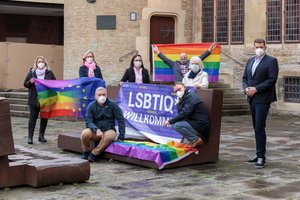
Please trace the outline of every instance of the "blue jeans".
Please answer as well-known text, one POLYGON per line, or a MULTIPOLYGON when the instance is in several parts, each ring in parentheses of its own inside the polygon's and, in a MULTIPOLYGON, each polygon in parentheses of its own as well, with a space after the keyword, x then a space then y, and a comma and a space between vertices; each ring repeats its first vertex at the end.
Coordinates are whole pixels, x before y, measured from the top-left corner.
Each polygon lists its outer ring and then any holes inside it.
POLYGON ((199 137, 199 134, 188 122, 184 121, 180 121, 170 125, 172 128, 179 133, 191 143, 196 141, 199 137))
POLYGON ((256 146, 256 155, 260 158, 261 158, 265 159, 266 147, 266 134, 265 130, 267 117, 270 106, 270 103, 264 104, 255 104, 251 103, 249 104, 252 116, 253 127, 255 132, 256 146))

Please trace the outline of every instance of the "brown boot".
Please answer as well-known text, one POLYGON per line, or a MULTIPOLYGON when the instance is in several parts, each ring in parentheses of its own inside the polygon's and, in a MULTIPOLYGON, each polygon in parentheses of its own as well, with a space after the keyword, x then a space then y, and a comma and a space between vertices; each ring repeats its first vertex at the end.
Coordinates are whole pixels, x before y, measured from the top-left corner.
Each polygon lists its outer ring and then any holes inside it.
POLYGON ((188 145, 189 147, 194 148, 202 144, 203 144, 203 140, 199 137, 196 141, 188 145))

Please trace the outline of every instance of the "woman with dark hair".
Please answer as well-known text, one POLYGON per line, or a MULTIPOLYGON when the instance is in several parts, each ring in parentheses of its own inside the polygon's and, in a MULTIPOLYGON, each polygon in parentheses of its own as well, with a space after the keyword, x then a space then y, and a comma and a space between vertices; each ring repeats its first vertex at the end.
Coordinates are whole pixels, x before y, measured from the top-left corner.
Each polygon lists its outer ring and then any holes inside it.
POLYGON ((119 84, 120 85, 124 84, 123 83, 123 82, 127 82, 144 83, 150 83, 150 79, 149 75, 148 70, 144 67, 141 55, 134 55, 131 61, 130 66, 125 72, 119 84))
POLYGON ((94 57, 94 53, 90 51, 88 51, 84 54, 83 58, 83 62, 82 65, 79 69, 79 77, 92 77, 99 78, 103 79, 100 67, 98 66, 97 65, 97 64, 94 57))

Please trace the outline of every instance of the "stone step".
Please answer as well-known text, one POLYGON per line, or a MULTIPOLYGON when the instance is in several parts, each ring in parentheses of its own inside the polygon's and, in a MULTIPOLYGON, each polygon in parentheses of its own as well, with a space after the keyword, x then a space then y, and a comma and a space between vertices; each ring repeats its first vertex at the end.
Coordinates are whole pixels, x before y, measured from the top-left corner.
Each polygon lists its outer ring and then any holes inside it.
POLYGON ((209 83, 209 87, 210 89, 221 88, 231 88, 230 84, 225 84, 221 82, 212 82, 214 83, 209 83))
POLYGON ((223 116, 227 116, 242 115, 249 115, 251 114, 249 110, 250 109, 240 109, 236 110, 223 110, 222 113, 223 116))
POLYGON ((242 98, 246 99, 244 94, 240 93, 224 93, 223 96, 223 98, 242 98))
POLYGON ((29 109, 28 105, 16 104, 10 104, 10 109, 16 111, 29 111, 29 109))
POLYGON ((247 103, 248 105, 247 100, 246 98, 223 98, 223 104, 227 104, 242 103, 247 103))
POLYGON ((29 117, 29 111, 24 111, 14 110, 9 111, 11 112, 11 116, 18 117, 30 118, 29 117))
POLYGON ((14 104, 27 105, 28 99, 27 101, 27 97, 26 99, 14 98, 8 98, 8 99, 10 103, 10 104, 14 104))
POLYGON ((28 98, 28 93, 26 92, 0 92, 0 96, 2 97, 11 98, 26 99, 28 98))
POLYGON ((245 109, 249 109, 249 105, 246 103, 241 103, 237 104, 223 104, 223 110, 234 110, 245 109))

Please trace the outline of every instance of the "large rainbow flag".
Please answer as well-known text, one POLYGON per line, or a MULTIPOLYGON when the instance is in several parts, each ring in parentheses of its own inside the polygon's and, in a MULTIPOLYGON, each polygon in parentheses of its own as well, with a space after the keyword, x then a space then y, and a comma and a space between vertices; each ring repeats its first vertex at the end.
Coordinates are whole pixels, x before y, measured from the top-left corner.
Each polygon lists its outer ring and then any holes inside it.
POLYGON ((43 118, 49 118, 63 116, 73 117, 80 118, 84 118, 88 104, 94 100, 95 92, 96 88, 101 86, 105 88, 105 83, 102 79, 98 78, 91 78, 85 77, 69 80, 50 80, 36 79, 35 84, 37 91, 40 104, 40 116, 43 118))
POLYGON ((175 162, 180 160, 193 153, 198 153, 198 149, 188 147, 184 144, 175 142, 169 142, 165 144, 158 144, 151 142, 143 142, 128 140, 122 141, 116 141, 110 144, 105 151, 113 154, 135 158, 137 159, 155 162, 159 169, 163 168, 167 165, 175 162))
MULTIPOLYGON (((189 60, 193 56, 199 56, 203 53, 210 47, 211 43, 195 43, 191 44, 158 44, 156 45, 162 54, 163 53, 168 59, 175 61, 180 59, 180 53, 184 52, 187 53, 189 60)), ((173 69, 163 62, 157 55, 154 51, 152 52, 153 58, 153 80, 160 82, 173 82, 173 69)), ((209 82, 214 82, 218 81, 220 64, 220 56, 221 46, 218 44, 217 48, 212 51, 211 55, 206 58, 203 62, 204 64, 204 71, 208 73, 209 77, 209 82)))

